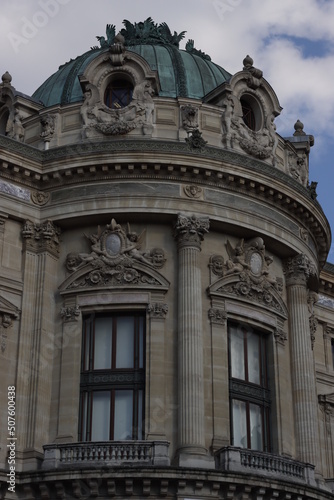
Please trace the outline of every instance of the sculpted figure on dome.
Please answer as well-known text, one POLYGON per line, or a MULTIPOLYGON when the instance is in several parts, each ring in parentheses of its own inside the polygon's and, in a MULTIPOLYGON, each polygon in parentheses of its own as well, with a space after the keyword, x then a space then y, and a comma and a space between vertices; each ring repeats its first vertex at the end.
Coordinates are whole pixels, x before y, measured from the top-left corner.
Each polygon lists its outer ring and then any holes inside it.
POLYGON ((308 170, 307 157, 305 153, 301 156, 296 157, 296 155, 292 153, 289 153, 288 162, 290 172, 291 176, 301 183, 306 188, 308 184, 308 170))
POLYGON ((234 102, 233 97, 229 94, 227 94, 223 101, 222 106, 222 117, 221 121, 222 125, 222 140, 223 144, 226 148, 230 146, 233 147, 231 133, 231 126, 234 114, 234 102))
POLYGON ((190 131, 194 130, 194 129, 198 128, 198 107, 191 105, 183 105, 185 106, 181 106, 181 113, 182 125, 185 130, 190 131))
POLYGON ((22 124, 22 117, 17 109, 16 111, 15 109, 14 116, 12 119, 9 118, 7 123, 6 130, 8 137, 9 137, 18 141, 23 142, 24 138, 25 132, 24 128, 22 124))
POLYGON ((137 115, 144 116, 144 122, 147 124, 152 124, 153 120, 154 102, 152 97, 155 93, 154 89, 152 88, 151 84, 148 80, 144 80, 144 81, 136 85, 133 92, 133 101, 136 107, 137 115))

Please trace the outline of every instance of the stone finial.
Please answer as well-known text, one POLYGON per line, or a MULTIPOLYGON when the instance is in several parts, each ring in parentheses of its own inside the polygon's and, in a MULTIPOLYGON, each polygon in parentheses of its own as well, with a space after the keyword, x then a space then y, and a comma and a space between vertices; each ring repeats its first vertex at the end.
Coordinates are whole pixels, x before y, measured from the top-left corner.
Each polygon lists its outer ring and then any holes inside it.
POLYGON ((247 84, 250 88, 257 89, 260 85, 263 74, 262 70, 258 69, 253 66, 253 59, 248 55, 244 58, 243 63, 243 69, 244 71, 248 71, 251 75, 247 80, 247 84))
POLYGON ((294 127, 295 131, 293 135, 296 136, 304 136, 307 134, 303 131, 304 125, 299 119, 298 119, 294 125, 294 127))
POLYGON ((12 80, 12 77, 8 71, 6 71, 2 76, 2 80, 3 84, 8 85, 10 85, 12 80))
POLYGON ((244 70, 248 70, 249 68, 253 67, 253 62, 254 62, 252 58, 248 55, 243 59, 243 68, 244 70))

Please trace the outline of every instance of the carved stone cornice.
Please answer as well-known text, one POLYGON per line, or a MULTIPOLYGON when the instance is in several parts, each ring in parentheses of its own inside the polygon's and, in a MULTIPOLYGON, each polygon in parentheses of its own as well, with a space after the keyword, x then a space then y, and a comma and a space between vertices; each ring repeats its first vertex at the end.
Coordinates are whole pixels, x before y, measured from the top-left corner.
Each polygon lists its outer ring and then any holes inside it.
POLYGON ((288 258, 285 262, 283 268, 286 279, 287 286, 300 285, 306 285, 307 281, 309 277, 316 274, 316 269, 312 262, 311 263, 307 256, 303 254, 296 255, 298 256, 288 258))
POLYGON ((200 217, 192 216, 190 217, 179 214, 177 221, 174 227, 174 236, 178 243, 179 249, 183 247, 193 247, 201 250, 201 241, 203 241, 205 233, 209 232, 209 217, 200 217))
POLYGON ((148 305, 147 310, 151 318, 158 318, 165 319, 166 316, 168 312, 168 304, 159 302, 155 302, 157 303, 152 303, 148 305))
POLYGON ((22 232, 22 236, 25 242, 25 249, 30 250, 36 252, 41 252, 48 251, 58 258, 59 254, 59 241, 60 229, 56 226, 49 220, 41 224, 36 224, 27 219, 23 226, 22 232))

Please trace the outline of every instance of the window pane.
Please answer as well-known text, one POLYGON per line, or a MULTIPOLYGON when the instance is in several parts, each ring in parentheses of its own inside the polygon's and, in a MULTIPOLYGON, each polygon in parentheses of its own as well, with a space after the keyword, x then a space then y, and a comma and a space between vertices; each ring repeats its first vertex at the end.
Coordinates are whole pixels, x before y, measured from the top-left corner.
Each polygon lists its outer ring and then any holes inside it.
POLYGON ((89 326, 88 321, 85 326, 84 337, 84 351, 83 370, 89 370, 90 368, 90 363, 89 365, 90 359, 90 349, 91 331, 90 324, 89 326))
POLYGON ((231 367, 232 377, 244 380, 245 378, 244 355, 244 335, 242 330, 238 328, 231 327, 230 331, 231 359, 231 367))
POLYGON ((144 364, 144 319, 145 318, 141 317, 139 319, 139 368, 143 368, 144 364))
POLYGON ((117 336, 116 359, 116 368, 134 368, 134 317, 117 317, 117 336))
POLYGON ((109 440, 110 418, 110 391, 97 391, 93 393, 92 423, 91 430, 91 441, 104 441, 109 440))
POLYGON ((262 416, 262 411, 260 406, 252 404, 249 404, 250 419, 251 441, 251 449, 263 451, 263 439, 262 416))
POLYGON ((116 390, 115 393, 115 402, 114 425, 114 440, 131 440, 132 438, 133 407, 133 391, 129 390, 116 390))
POLYGON ((95 334, 94 357, 94 369, 111 369, 112 340, 112 322, 111 318, 100 317, 95 319, 95 334))
POLYGON ((138 429, 138 433, 137 437, 138 439, 142 439, 142 425, 143 405, 143 392, 144 391, 140 390, 138 392, 138 421, 137 425, 138 429))
POLYGON ((85 392, 82 394, 81 405, 82 403, 81 416, 82 420, 81 429, 81 434, 82 434, 81 438, 82 440, 86 440, 87 436, 87 418, 88 406, 87 408, 88 402, 88 394, 89 393, 85 392))
POLYGON ((246 407, 246 403, 238 400, 232 400, 233 424, 233 445, 236 447, 247 448, 247 428, 246 407))
POLYGON ((260 384, 260 362, 259 341, 259 337, 256 333, 248 332, 247 337, 248 364, 248 381, 253 383, 260 384))

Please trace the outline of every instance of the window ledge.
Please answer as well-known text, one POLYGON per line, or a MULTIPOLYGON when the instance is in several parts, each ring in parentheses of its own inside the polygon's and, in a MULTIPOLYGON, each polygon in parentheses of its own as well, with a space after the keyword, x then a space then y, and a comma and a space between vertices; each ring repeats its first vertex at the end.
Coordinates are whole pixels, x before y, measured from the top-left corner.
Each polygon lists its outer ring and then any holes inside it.
POLYGON ((147 465, 166 466, 170 465, 170 461, 168 453, 169 446, 169 442, 165 441, 108 441, 106 442, 84 442, 72 443, 50 444, 44 446, 44 458, 42 468, 47 469, 80 466, 80 468, 86 466, 107 465, 112 467, 117 466, 132 465, 147 465))
POLYGON ((232 472, 251 473, 274 479, 291 481, 310 485, 311 486, 317 486, 315 479, 314 472, 315 466, 301 462, 274 454, 245 449, 230 447, 223 447, 216 454, 216 467, 221 470, 232 472))

